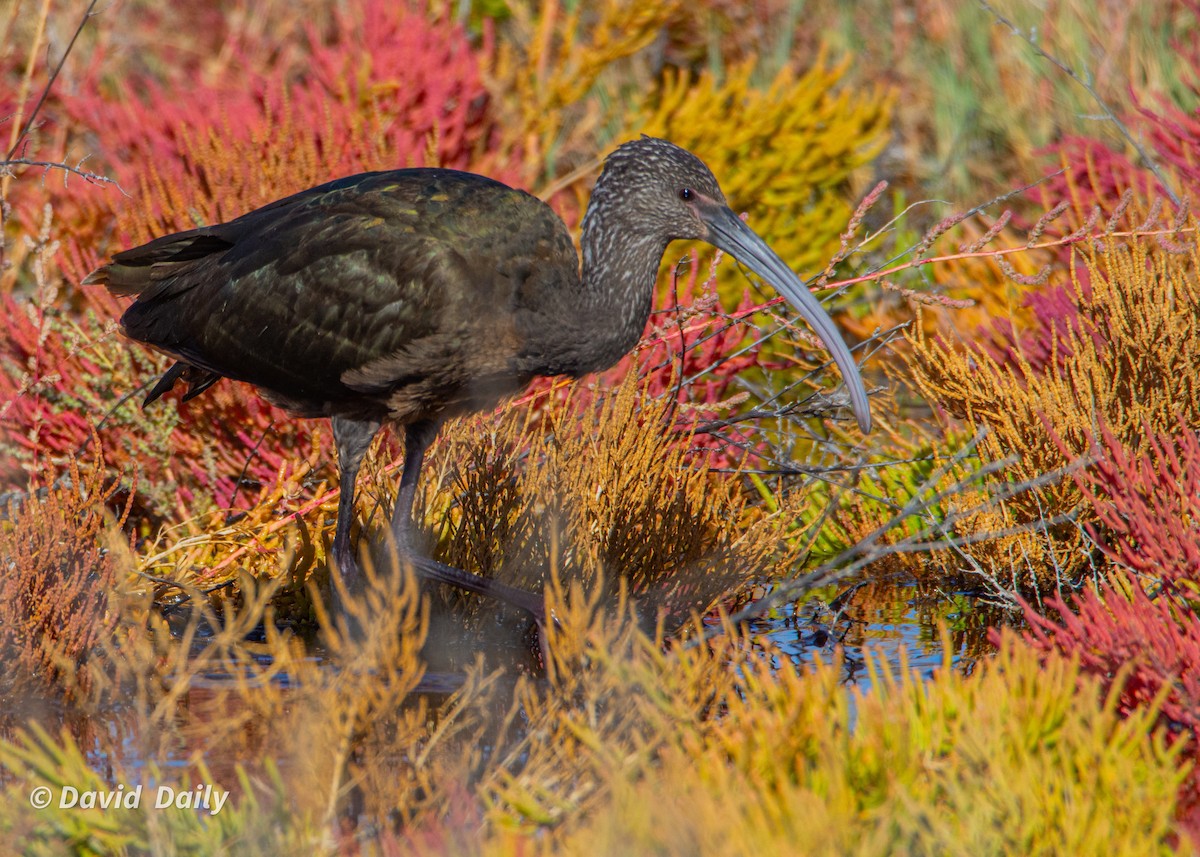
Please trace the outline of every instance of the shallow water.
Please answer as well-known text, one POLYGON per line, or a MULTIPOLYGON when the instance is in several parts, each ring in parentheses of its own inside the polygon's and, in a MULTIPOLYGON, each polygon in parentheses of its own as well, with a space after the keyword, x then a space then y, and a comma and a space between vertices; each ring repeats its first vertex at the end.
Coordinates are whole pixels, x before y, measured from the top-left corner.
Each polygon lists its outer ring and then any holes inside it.
POLYGON ((817 596, 800 605, 788 605, 771 618, 763 618, 750 623, 754 632, 769 641, 798 666, 811 665, 818 657, 826 664, 840 656, 844 683, 866 691, 871 685, 865 659, 867 650, 895 675, 905 666, 928 680, 948 660, 952 667, 969 673, 976 661, 994 651, 987 634, 1001 619, 996 610, 965 592, 925 592, 913 583, 860 583, 847 585, 825 597, 817 596), (837 613, 827 607, 840 596, 842 603, 837 613))

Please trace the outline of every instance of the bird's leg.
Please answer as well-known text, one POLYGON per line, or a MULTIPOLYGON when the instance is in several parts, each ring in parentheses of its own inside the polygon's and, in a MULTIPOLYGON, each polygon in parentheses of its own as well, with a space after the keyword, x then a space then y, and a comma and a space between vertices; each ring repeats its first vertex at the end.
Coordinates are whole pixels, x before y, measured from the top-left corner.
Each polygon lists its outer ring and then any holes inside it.
POLYGON ((412 519, 412 510, 421 467, 426 449, 436 435, 437 425, 428 421, 407 425, 405 455, 402 476, 393 513, 392 530, 399 551, 409 559, 422 577, 501 600, 527 611, 540 623, 544 623, 545 615, 544 601, 541 596, 420 556, 414 548, 415 525, 412 519))
POLYGON ((406 426, 403 469, 393 512, 392 528, 397 548, 405 555, 415 555, 415 527, 412 517, 412 511, 421 468, 426 450, 436 435, 438 428, 437 423, 427 422, 417 422, 406 426))
POLYGON ((351 524, 354 516, 357 476, 364 456, 380 426, 379 421, 355 420, 335 415, 331 420, 334 438, 338 456, 340 492, 336 527, 332 551, 334 561, 347 589, 353 589, 359 582, 360 572, 350 537, 351 524))

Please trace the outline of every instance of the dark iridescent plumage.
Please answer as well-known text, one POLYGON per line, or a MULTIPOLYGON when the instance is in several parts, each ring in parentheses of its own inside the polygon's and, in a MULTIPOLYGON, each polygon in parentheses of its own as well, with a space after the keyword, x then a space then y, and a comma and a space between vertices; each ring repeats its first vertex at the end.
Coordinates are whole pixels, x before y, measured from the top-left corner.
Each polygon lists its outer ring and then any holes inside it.
MULTIPOLYGON (((852 358, 832 323, 793 273, 730 211, 712 174, 695 156, 665 141, 647 138, 621 145, 607 160, 582 225, 582 269, 565 225, 544 202, 479 175, 439 169, 415 169, 361 174, 328 183, 265 206, 227 223, 170 235, 118 254, 84 282, 105 284, 114 294, 138 296, 120 320, 124 333, 179 360, 151 392, 147 404, 183 379, 191 398, 223 376, 253 384, 270 400, 301 416, 332 416, 343 485, 333 556, 345 576, 357 573, 349 536, 355 478, 363 453, 383 422, 406 426, 406 459, 393 522, 400 547, 408 551, 411 503, 424 450, 446 417, 491 406, 538 375, 581 375, 609 367, 635 344, 649 316, 654 280, 667 243, 677 238, 703 239, 731 253, 778 287, 820 332, 847 380, 855 413, 864 431, 871 426, 866 394, 852 358)), ((498 595, 540 613, 539 599, 417 557, 416 564, 432 577, 498 595)))

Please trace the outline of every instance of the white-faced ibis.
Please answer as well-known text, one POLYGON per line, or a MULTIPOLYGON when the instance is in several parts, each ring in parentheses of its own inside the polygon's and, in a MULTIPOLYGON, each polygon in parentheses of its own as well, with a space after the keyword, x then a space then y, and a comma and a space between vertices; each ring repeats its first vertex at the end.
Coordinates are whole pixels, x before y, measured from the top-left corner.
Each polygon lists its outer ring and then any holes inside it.
POLYGON ((362 173, 306 190, 224 223, 169 235, 118 254, 84 281, 105 285, 113 294, 138 296, 119 322, 125 334, 177 359, 149 394, 146 405, 184 380, 186 402, 223 377, 251 383, 270 401, 301 417, 331 417, 342 484, 332 556, 348 583, 359 575, 350 536, 356 476, 369 443, 385 422, 405 426, 405 459, 392 524, 397 545, 425 576, 506 599, 542 616, 541 598, 414 555, 410 514, 423 455, 443 422, 455 415, 490 407, 537 376, 580 376, 610 367, 637 342, 649 318, 656 275, 666 247, 674 239, 701 239, 728 253, 775 286, 818 332, 842 372, 859 426, 866 433, 871 423, 867 395, 853 358, 832 321, 793 271, 729 208, 712 172, 693 154, 663 140, 645 137, 619 146, 606 160, 582 224, 582 269, 568 230, 552 209, 535 197, 480 175, 434 168, 362 173))

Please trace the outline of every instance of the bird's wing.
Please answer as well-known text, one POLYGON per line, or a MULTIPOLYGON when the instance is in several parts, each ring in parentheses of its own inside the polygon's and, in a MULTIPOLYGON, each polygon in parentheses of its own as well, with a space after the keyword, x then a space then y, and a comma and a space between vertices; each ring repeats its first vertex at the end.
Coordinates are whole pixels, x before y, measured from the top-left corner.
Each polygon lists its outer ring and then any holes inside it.
POLYGON ((281 199, 227 222, 166 235, 140 246, 114 254, 111 261, 91 273, 82 281, 83 285, 105 285, 112 294, 120 296, 141 295, 152 286, 167 289, 194 286, 196 281, 178 275, 185 273, 192 263, 224 252, 235 246, 239 237, 251 234, 255 224, 261 224, 283 211, 294 210, 334 192, 369 185, 371 180, 386 173, 363 173, 333 181, 281 199))

